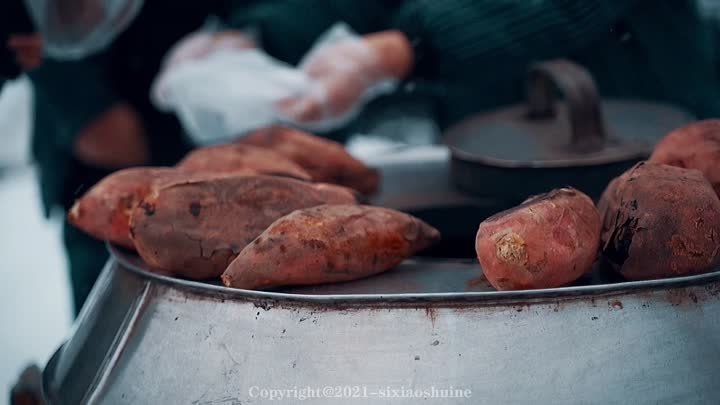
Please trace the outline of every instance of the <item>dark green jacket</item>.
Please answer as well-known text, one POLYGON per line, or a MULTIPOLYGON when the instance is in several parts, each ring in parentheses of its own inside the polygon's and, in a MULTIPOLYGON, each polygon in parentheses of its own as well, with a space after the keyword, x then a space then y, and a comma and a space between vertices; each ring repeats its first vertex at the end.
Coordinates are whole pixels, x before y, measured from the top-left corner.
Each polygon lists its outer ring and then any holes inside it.
MULTIPOLYGON (((403 30, 414 43, 419 58, 412 78, 425 82, 436 107, 436 117, 443 128, 471 114, 522 100, 526 67, 534 61, 563 57, 574 60, 589 69, 595 78, 602 96, 644 99, 677 104, 702 117, 720 116, 720 104, 717 100, 719 84, 715 39, 699 16, 695 0, 543 0, 523 1, 501 0, 334 0, 274 0, 259 1, 221 0, 229 26, 237 28, 252 26, 260 32, 263 47, 273 56, 290 63, 297 63, 319 35, 337 21, 344 21, 361 34, 392 28, 403 30)), ((141 16, 107 53, 91 60, 63 66, 47 63, 31 76, 39 89, 36 101, 35 155, 40 162, 46 204, 61 200, 58 190, 70 190, 71 197, 91 181, 67 179, 75 164, 69 164, 69 147, 78 129, 115 100, 128 99, 140 108, 150 126, 156 164, 169 164, 185 146, 174 118, 156 112, 149 103, 147 90, 158 68, 160 59, 173 42, 200 25, 207 13, 208 2, 174 2, 170 0, 149 0, 141 16), (113 83, 94 87, 75 83, 113 83)))
POLYGON ((100 114, 116 103, 127 102, 139 112, 148 135, 153 165, 173 165, 190 147, 176 118, 170 114, 161 113, 150 104, 149 91, 152 82, 159 70, 162 59, 168 49, 184 36, 202 25, 216 2, 177 2, 170 0, 154 0, 145 3, 138 17, 125 32, 116 39, 110 48, 103 53, 80 61, 62 61, 44 60, 41 66, 29 74, 35 90, 32 150, 38 165, 43 200, 47 214, 54 207, 67 208, 80 194, 110 172, 84 165, 73 157, 72 149, 76 136, 80 130, 100 114))
POLYGON ((319 34, 337 21, 345 21, 361 33, 393 28, 405 31, 415 45, 420 58, 413 77, 431 82, 437 102, 439 122, 443 128, 473 113, 522 100, 525 72, 531 62, 556 58, 569 58, 588 68, 595 78, 602 96, 644 99, 677 104, 702 117, 720 116, 718 68, 716 64, 716 45, 707 26, 700 17, 695 0, 542 0, 524 1, 502 0, 413 0, 400 1, 376 0, 360 1, 284 0, 238 10, 231 22, 238 26, 253 24, 260 29, 264 46, 272 55, 295 64, 319 34))

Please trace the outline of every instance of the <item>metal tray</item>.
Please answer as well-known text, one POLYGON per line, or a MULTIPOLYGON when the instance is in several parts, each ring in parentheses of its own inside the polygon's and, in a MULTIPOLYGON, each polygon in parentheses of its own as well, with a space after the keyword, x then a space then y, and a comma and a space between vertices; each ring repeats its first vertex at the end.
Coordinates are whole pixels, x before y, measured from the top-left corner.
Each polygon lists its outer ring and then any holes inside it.
POLYGON ((333 388, 335 395, 314 398, 308 403, 416 404, 419 398, 378 397, 396 390, 470 389, 470 397, 428 398, 426 403, 587 403, 610 404, 641 403, 708 403, 720 396, 720 272, 665 280, 604 284, 601 271, 575 286, 553 289, 506 292, 490 291, 474 261, 415 259, 386 274, 351 283, 263 292, 231 289, 222 286, 167 277, 146 271, 136 257, 111 247, 113 256, 95 287, 68 341, 45 370, 45 389, 51 404, 220 404, 277 403, 261 396, 261 389, 333 388))

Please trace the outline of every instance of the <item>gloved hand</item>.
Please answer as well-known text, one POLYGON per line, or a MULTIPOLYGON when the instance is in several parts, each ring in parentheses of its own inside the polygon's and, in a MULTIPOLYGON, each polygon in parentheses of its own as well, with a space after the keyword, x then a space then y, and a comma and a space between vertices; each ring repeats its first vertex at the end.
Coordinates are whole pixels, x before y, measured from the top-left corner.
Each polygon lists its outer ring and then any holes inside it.
POLYGON ((227 30, 218 32, 202 31, 190 34, 181 40, 172 47, 165 59, 163 69, 166 70, 190 60, 199 59, 215 51, 223 49, 251 49, 256 47, 255 42, 243 32, 235 30, 227 30))
POLYGON ((412 63, 412 49, 406 37, 398 31, 385 31, 361 37, 353 37, 327 41, 311 51, 300 64, 300 69, 310 78, 310 85, 303 93, 281 101, 276 106, 278 116, 281 120, 309 130, 320 131, 327 131, 343 125, 357 114, 365 103, 376 96, 393 90, 397 82, 409 73, 412 63))

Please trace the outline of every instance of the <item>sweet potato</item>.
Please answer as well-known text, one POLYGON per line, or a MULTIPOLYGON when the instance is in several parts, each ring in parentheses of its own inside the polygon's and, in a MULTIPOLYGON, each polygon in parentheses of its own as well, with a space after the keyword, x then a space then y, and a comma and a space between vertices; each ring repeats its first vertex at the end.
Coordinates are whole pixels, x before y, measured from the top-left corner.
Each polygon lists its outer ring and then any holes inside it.
POLYGON ((666 135, 656 146, 650 160, 651 162, 698 170, 705 176, 713 187, 716 194, 720 196, 720 120, 707 120, 697 122, 675 130, 666 135))
POLYGON ((720 264, 720 238, 718 234, 720 227, 720 203, 710 184, 699 171, 664 165, 641 162, 632 168, 611 183, 602 195, 599 205, 603 218, 602 239, 602 253, 605 260, 613 268, 629 280, 641 280, 690 275, 712 270, 720 264))
POLYGON ((227 266, 245 246, 260 234, 275 220, 295 210, 325 204, 352 204, 356 202, 354 193, 344 187, 306 182, 288 178, 256 175, 252 176, 233 176, 217 179, 186 182, 170 183, 156 189, 132 212, 130 228, 132 239, 141 257, 151 266, 179 276, 194 279, 203 279, 220 276, 227 266))
POLYGON ((498 290, 534 289, 559 287, 575 281, 591 268, 596 258, 600 237, 601 222, 599 214, 591 199, 580 191, 570 188, 562 188, 529 199, 519 206, 494 215, 481 223, 476 238, 476 253, 486 278, 498 290))
POLYGON ((352 188, 364 194, 373 194, 379 189, 380 175, 376 169, 370 168, 360 161, 352 157, 341 144, 294 129, 279 126, 275 126, 256 131, 238 140, 238 143, 271 149, 303 167, 312 177, 316 181, 342 185, 352 188))
MULTIPOLYGON (((129 234, 129 225, 131 212, 153 188, 168 183, 184 181, 193 181, 224 177, 228 174, 207 172, 197 173, 166 167, 137 167, 117 171, 107 176, 90 189, 79 199, 75 203, 67 214, 68 222, 98 239, 107 241, 131 249, 135 248, 129 234)), ((251 171, 242 171, 238 170, 234 175, 249 174, 255 174, 251 171)))
POLYGON ((129 218, 132 210, 150 190, 152 182, 158 178, 167 176, 176 171, 171 168, 138 167, 118 171, 106 177, 91 188, 79 199, 75 203, 68 213, 67 219, 73 225, 86 232, 96 238, 114 243, 129 248, 135 248, 129 236, 129 218))
POLYGON ((273 175, 289 177, 305 180, 312 180, 310 174, 297 164, 280 154, 268 149, 235 143, 210 146, 196 149, 188 154, 176 167, 190 171, 199 171, 229 173, 251 170, 259 174, 273 175))
POLYGON ((365 277, 392 269, 406 258, 436 242, 440 237, 439 232, 419 219, 400 212, 384 208, 354 205, 325 205, 296 211, 278 220, 242 251, 222 275, 222 282, 229 287, 248 289, 262 289, 286 285, 305 285, 347 281, 365 277))

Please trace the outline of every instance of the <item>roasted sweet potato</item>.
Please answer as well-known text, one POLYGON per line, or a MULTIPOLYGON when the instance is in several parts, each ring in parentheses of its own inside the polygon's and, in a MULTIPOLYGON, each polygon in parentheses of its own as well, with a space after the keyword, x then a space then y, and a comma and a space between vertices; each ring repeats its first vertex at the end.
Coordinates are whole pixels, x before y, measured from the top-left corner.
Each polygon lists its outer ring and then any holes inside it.
POLYGON ((354 205, 325 205, 296 211, 278 220, 242 251, 222 275, 223 283, 229 287, 248 289, 262 289, 287 285, 305 285, 347 281, 365 277, 392 269, 406 258, 436 242, 440 237, 439 232, 419 219, 400 212, 384 208, 354 205))
POLYGON ((220 276, 227 266, 245 246, 260 234, 275 220, 295 210, 325 204, 352 204, 356 201, 354 192, 344 187, 306 182, 288 178, 256 175, 252 176, 233 176, 210 180, 170 183, 157 188, 133 211, 130 224, 131 236, 139 254, 151 266, 176 275, 194 279, 203 279, 220 276))
POLYGON ((720 120, 707 120, 697 122, 675 130, 666 135, 656 146, 650 160, 651 162, 698 170, 706 177, 713 187, 716 193, 720 197, 720 120))
POLYGON ((196 149, 188 154, 176 167, 190 171, 198 171, 228 173, 251 170, 259 174, 282 176, 295 178, 303 180, 311 180, 311 175, 300 166, 281 154, 268 149, 235 143, 210 146, 196 149))
POLYGON ((603 218, 602 239, 602 254, 607 263, 626 278, 632 280, 642 280, 682 276, 710 271, 720 265, 720 203, 710 184, 699 171, 643 162, 636 165, 611 183, 602 195, 599 205, 603 218))
MULTIPOLYGON (((129 225, 131 212, 153 188, 162 186, 169 183, 204 180, 229 176, 230 174, 206 172, 190 172, 174 168, 164 167, 137 167, 117 171, 104 178, 78 199, 68 213, 68 221, 75 226, 96 238, 107 241, 131 249, 135 248, 129 234, 129 225)), ((234 175, 251 175, 255 172, 248 170, 244 171, 238 170, 234 175)))
POLYGON ((570 188, 562 188, 529 199, 519 206, 494 215, 480 224, 476 239, 476 253, 486 278, 497 290, 509 290, 551 288, 566 285, 576 280, 591 268, 596 258, 600 237, 601 222, 599 214, 591 199, 580 191, 570 188))
POLYGON ((152 184, 156 179, 168 176, 175 172, 175 169, 169 168, 138 167, 118 171, 106 177, 91 188, 79 199, 75 203, 68 213, 68 221, 75 226, 96 238, 114 243, 129 248, 135 248, 129 236, 129 218, 132 210, 150 190, 152 184))
POLYGON ((372 194, 378 190, 380 181, 380 174, 376 169, 370 168, 350 155, 341 144, 294 129, 279 126, 275 126, 256 131, 238 140, 238 143, 268 148, 288 158, 304 168, 312 177, 316 181, 342 185, 352 188, 364 194, 372 194))

